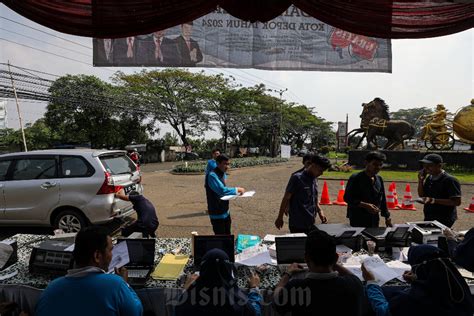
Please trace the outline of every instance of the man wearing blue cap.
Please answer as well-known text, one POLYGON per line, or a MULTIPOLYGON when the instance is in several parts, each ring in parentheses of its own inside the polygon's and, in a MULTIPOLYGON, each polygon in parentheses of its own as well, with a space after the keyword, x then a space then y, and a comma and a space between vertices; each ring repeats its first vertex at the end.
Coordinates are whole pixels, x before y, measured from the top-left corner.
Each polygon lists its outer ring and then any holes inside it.
POLYGON ((459 181, 454 177, 442 169, 443 161, 442 157, 437 154, 428 154, 420 161, 423 165, 423 169, 418 172, 418 195, 423 199, 424 209, 424 220, 429 221, 436 220, 449 227, 451 227, 457 219, 456 207, 461 204, 461 189, 459 181))

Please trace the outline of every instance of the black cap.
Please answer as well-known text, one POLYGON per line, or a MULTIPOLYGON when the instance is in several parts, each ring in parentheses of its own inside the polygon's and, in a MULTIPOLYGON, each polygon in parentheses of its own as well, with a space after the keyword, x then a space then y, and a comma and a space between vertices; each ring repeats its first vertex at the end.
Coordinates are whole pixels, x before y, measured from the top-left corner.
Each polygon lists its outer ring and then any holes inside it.
POLYGON ((430 164, 438 164, 443 163, 443 160, 441 156, 437 154, 428 154, 421 160, 420 161, 421 163, 430 164))

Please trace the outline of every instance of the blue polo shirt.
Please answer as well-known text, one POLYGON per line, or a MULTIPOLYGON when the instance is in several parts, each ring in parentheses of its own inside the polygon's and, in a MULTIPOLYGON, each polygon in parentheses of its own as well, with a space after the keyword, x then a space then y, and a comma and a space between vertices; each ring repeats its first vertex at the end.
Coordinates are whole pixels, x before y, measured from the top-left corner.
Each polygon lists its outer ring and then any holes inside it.
POLYGON ((289 207, 289 227, 296 229, 305 230, 309 229, 314 224, 314 220, 316 213, 316 203, 318 194, 317 187, 317 180, 307 172, 305 170, 298 172, 291 175, 285 192, 292 194, 289 207))

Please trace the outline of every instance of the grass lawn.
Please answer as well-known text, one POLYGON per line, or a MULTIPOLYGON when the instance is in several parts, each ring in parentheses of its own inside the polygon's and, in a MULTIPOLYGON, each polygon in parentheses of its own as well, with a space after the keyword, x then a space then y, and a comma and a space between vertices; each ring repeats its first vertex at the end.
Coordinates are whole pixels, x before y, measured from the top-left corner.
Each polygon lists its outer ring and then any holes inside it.
POLYGON ((342 152, 337 153, 333 151, 329 152, 326 156, 327 157, 330 159, 335 159, 337 154, 337 158, 340 159, 347 159, 348 156, 347 153, 340 153, 342 152))
MULTIPOLYGON (((394 181, 417 181, 417 171, 394 171, 384 170, 379 173, 383 178, 385 182, 394 181)), ((359 170, 354 170, 350 172, 326 171, 321 178, 347 179, 348 179, 351 174, 361 171, 359 170)), ((466 183, 474 184, 474 173, 460 172, 450 173, 458 179, 461 183, 468 184, 466 183)))

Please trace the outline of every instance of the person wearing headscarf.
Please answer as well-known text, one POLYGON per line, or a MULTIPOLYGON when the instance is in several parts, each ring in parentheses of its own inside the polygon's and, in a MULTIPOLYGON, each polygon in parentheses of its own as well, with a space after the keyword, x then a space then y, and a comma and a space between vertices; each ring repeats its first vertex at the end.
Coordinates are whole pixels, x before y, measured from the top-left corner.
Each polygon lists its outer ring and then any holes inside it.
POLYGON ((420 315, 441 316, 472 316, 474 312, 474 307, 470 291, 466 282, 443 251, 436 247, 429 245, 420 245, 409 248, 408 261, 412 267, 411 271, 404 272, 404 279, 411 284, 410 288, 394 294, 387 300, 380 286, 373 284, 375 280, 373 274, 362 266, 363 276, 367 283, 367 296, 377 316, 416 316, 420 315))
POLYGON ((238 286, 233 271, 233 263, 230 262, 227 254, 223 251, 219 249, 212 249, 205 254, 202 260, 199 276, 193 275, 188 277, 182 294, 175 309, 175 316, 191 315, 196 316, 202 315, 209 316, 260 316, 262 296, 260 295, 258 287, 260 283, 259 275, 253 274, 249 279, 250 291, 246 295, 238 286))

